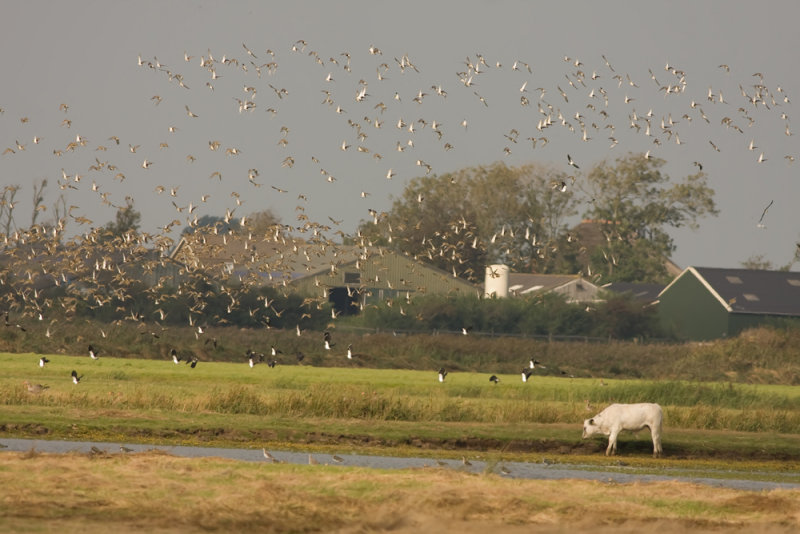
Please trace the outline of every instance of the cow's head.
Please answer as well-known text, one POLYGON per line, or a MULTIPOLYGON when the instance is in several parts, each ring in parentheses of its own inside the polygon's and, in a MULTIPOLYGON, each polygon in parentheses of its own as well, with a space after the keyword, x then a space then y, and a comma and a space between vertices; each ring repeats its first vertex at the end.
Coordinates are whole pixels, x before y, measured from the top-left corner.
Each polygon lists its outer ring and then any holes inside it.
POLYGON ((584 439, 592 435, 596 432, 597 428, 595 424, 594 418, 592 418, 584 421, 582 438, 584 439))

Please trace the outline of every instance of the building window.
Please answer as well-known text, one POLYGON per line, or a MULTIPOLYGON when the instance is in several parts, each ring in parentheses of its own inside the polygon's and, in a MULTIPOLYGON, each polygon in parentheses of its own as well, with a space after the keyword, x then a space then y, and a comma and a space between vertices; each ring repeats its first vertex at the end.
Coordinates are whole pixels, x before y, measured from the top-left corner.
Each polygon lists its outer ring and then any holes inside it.
POLYGON ((360 272, 344 272, 344 284, 360 284, 360 272))

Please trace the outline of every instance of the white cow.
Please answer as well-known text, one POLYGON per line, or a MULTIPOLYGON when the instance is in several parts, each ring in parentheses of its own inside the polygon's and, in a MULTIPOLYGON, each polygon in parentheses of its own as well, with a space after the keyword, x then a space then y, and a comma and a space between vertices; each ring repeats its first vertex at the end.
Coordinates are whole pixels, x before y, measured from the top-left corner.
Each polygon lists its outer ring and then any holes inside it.
POLYGON ((623 430, 636 432, 649 427, 654 447, 653 457, 659 457, 663 453, 661 439, 663 415, 661 407, 657 404, 651 403, 640 403, 636 404, 612 404, 592 418, 584 421, 582 438, 587 438, 597 433, 609 436, 609 442, 605 455, 616 454, 618 434, 623 430))

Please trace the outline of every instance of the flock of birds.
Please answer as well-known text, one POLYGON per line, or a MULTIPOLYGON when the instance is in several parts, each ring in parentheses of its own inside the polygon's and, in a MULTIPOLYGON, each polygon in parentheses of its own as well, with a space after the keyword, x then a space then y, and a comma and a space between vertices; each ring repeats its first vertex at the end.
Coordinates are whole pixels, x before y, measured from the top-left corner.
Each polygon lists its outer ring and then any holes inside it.
MULTIPOLYGON (((254 50, 245 43, 234 53, 183 54, 178 66, 139 56, 135 65, 164 84, 164 91, 143 98, 152 109, 143 113, 162 129, 140 140, 115 131, 91 136, 66 101, 57 106, 58 119, 49 124, 31 119, 24 110, 0 108, 0 123, 6 133, 17 123, 12 142, 0 152, 0 165, 45 161, 61 195, 50 211, 44 202, 44 180, 34 190, 33 223, 26 229, 14 222, 19 187, 6 185, 0 196, 0 226, 5 262, 0 283, 8 288, 3 305, 23 318, 45 321, 53 307, 70 316, 81 299, 98 308, 132 300, 143 278, 164 265, 164 257, 177 244, 173 233, 184 225, 196 231, 191 244, 201 250, 210 234, 237 234, 249 254, 243 265, 254 271, 288 273, 290 263, 310 264, 312 258, 334 251, 347 236, 361 248, 362 260, 382 251, 360 233, 347 234, 332 210, 378 223, 387 213, 369 206, 372 184, 437 174, 446 164, 443 154, 471 150, 477 138, 492 159, 524 154, 526 158, 550 157, 559 162, 568 178, 551 184, 557 191, 579 195, 588 163, 576 157, 584 143, 605 145, 608 152, 619 146, 646 147, 641 157, 652 160, 669 146, 703 143, 711 160, 724 150, 751 155, 753 163, 795 162, 795 153, 774 153, 752 133, 776 128, 791 139, 790 98, 785 88, 758 71, 733 81, 735 69, 723 64, 716 69, 720 85, 700 88, 692 85, 692 75, 678 65, 666 64, 641 76, 623 71, 603 54, 596 63, 565 55, 562 75, 544 82, 535 64, 519 58, 491 59, 479 53, 469 55, 452 71, 427 72, 421 62, 407 54, 391 55, 372 45, 359 52, 321 52, 302 39, 283 49, 254 50), (146 220, 156 231, 129 231, 111 238, 93 214, 136 206, 157 206, 168 215, 161 221, 146 220), (274 223, 259 228, 256 213, 244 214, 248 207, 269 202, 289 204, 294 198, 297 224, 274 223), (308 215, 307 205, 336 196, 336 186, 354 191, 319 221, 308 215), (225 227, 200 228, 201 215, 216 200, 222 203, 225 227), (317 109, 320 132, 310 131, 306 121, 317 109), (79 206, 66 200, 73 195, 94 200, 79 206), (265 248, 277 252, 278 259, 265 264, 265 248), (173 171, 176 159, 186 166, 181 174, 173 171), (51 221, 36 223, 42 213, 52 213, 51 221), (136 260, 142 268, 134 274, 127 267, 136 260), (503 115, 509 102, 515 103, 512 116, 503 115), (67 289, 63 295, 52 296, 56 287, 67 289), (142 187, 153 187, 142 200, 142 187), (463 114, 453 122, 454 107, 463 114), (218 130, 220 117, 229 129, 218 130)), ((192 278, 173 289, 168 276, 158 277, 144 291, 151 299, 190 294, 189 325, 201 317, 210 294, 194 290, 198 278, 212 282, 218 275, 196 264, 185 266, 192 278)), ((443 243, 436 254, 450 254, 455 269, 461 260, 452 244, 443 243)), ((228 313, 240 307, 239 292, 222 287, 231 300, 228 313)), ((163 321, 164 311, 155 319, 131 313, 129 319, 142 324, 163 321)), ((266 322, 279 313, 265 297, 262 313, 266 322)), ((268 359, 250 350, 245 358, 251 367, 268 359)), ((695 159, 684 166, 702 173, 708 164, 695 159)), ((27 384, 30 393, 40 393, 48 386, 27 384)), ((310 303, 320 305, 328 298, 324 293, 310 303)), ((764 226, 769 202, 757 224, 764 226)), ((72 380, 77 385, 83 376, 73 371, 72 380)), ((438 379, 444 382, 448 370, 440 369, 438 379)), ((534 361, 521 379, 529 380, 534 361)), ((95 360, 99 353, 89 346, 89 355, 95 360)), ((183 361, 195 368, 197 358, 183 361)), ((454 227, 468 220, 465 213, 454 227)), ((272 283, 286 284, 288 276, 272 283)))
MULTIPOLYGON (((264 353, 256 352, 251 349, 245 350, 245 361, 251 369, 260 364, 265 364, 270 368, 275 368, 278 364, 277 356, 284 352, 272 344, 269 358, 264 353)), ((181 356, 177 349, 173 348, 170 351, 170 361, 177 366, 182 362, 194 370, 200 360, 193 354, 188 357, 181 356)), ((531 358, 527 367, 521 370, 521 379, 523 383, 528 382, 536 368, 546 369, 537 359, 531 358)), ((30 394, 39 394, 49 389, 50 385, 32 383, 24 379, 23 384, 30 394)), ((332 334, 327 330, 323 334, 323 350, 330 351, 336 345, 332 340, 332 334)), ((93 362, 100 358, 100 350, 89 344, 87 350, 88 355, 93 362)), ((78 385, 84 377, 84 374, 78 374, 77 370, 72 370, 70 376, 73 384, 78 385)), ((440 383, 444 382, 449 373, 445 367, 441 367, 436 374, 440 383)), ((346 358, 351 361, 354 357, 353 344, 349 343, 346 350, 346 358)), ((51 360, 42 355, 38 361, 39 368, 44 368, 51 360)), ((296 351, 295 356, 297 364, 301 364, 305 358, 305 354, 301 351, 296 351)), ((496 385, 500 382, 500 378, 494 374, 489 377, 490 382, 496 385)), ((565 371, 561 371, 562 376, 574 377, 565 371)), ((463 331, 466 336, 469 329, 465 328, 463 331)))

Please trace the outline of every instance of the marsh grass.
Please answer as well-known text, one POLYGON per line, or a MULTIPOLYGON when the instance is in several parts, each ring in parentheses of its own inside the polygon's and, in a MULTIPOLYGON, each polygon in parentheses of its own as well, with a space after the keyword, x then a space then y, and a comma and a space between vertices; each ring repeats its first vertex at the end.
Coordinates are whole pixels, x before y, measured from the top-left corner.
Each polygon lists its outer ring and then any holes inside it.
POLYGON ((303 418, 422 422, 578 424, 612 402, 656 402, 664 406, 667 425, 681 428, 759 432, 796 433, 800 427, 800 393, 792 387, 673 381, 575 379, 537 375, 525 385, 517 375, 500 375, 500 384, 491 384, 486 373, 452 372, 445 383, 437 383, 435 372, 360 368, 319 368, 286 364, 273 369, 261 364, 252 369, 243 363, 204 362, 195 369, 165 361, 104 358, 95 362, 86 358, 53 355, 47 367, 39 370, 34 354, 0 354, 4 374, 0 379, 0 407, 33 406, 87 410, 150 411, 303 418), (23 379, 51 386, 40 394, 29 394, 22 384, 23 379), (84 377, 79 385, 72 385, 68 373, 76 367, 84 377))
POLYGON ((238 462, 212 458, 179 458, 161 454, 66 455, 1 453, 0 462, 5 497, 0 502, 4 531, 115 532, 211 532, 459 532, 473 534, 485 532, 541 532, 590 531, 599 533, 649 531, 679 532, 696 529, 711 531, 736 530, 769 534, 799 529, 800 491, 749 492, 675 482, 618 485, 576 480, 566 481, 509 479, 490 473, 475 475, 451 469, 435 468, 395 471, 358 468, 238 462))

